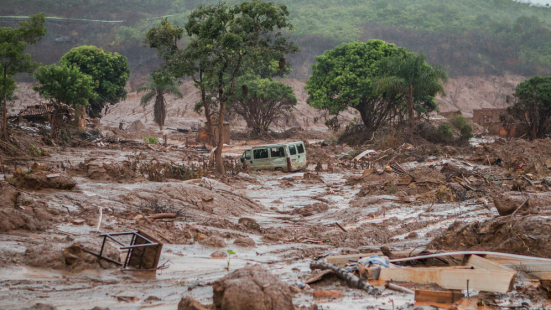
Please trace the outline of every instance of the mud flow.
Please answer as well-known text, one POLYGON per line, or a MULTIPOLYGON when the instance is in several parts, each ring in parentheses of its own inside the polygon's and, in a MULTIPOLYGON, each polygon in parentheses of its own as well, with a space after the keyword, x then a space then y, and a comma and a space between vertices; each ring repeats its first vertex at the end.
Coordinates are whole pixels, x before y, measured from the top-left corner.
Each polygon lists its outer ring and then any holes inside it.
MULTIPOLYGON (((406 145, 365 153, 366 147, 345 147, 320 142, 319 133, 302 132, 298 137, 274 141, 305 141, 308 167, 299 172, 243 171, 239 158, 245 149, 264 142, 259 140, 235 140, 224 152, 228 172, 223 178, 213 175, 209 166, 209 153, 187 143, 184 134, 174 132, 169 135, 168 146, 148 146, 135 139, 105 140, 68 147, 40 145, 48 156, 2 156, 0 177, 0 309, 328 309, 473 309, 510 308, 540 309, 549 307, 547 272, 551 256, 550 227, 551 141, 488 141, 460 148, 431 145, 406 145), (515 259, 484 254, 477 256, 516 274, 504 292, 476 290, 475 278, 468 289, 450 289, 445 285, 423 280, 389 281, 374 277, 371 268, 356 268, 359 259, 367 254, 377 254, 390 260, 392 268, 415 268, 466 269, 471 255, 399 261, 410 256, 454 251, 478 251, 508 253, 535 258, 527 266, 515 259), (129 251, 110 239, 103 245, 103 259, 97 256, 102 247, 103 233, 143 232, 162 245, 157 267, 151 270, 123 266, 129 251), (418 291, 463 296, 457 300, 426 298, 418 291), (311 268, 312 262, 329 263, 341 269, 335 271, 311 268), (351 287, 349 275, 364 284, 351 287), (390 283, 406 289, 398 292, 390 283)), ((131 235, 118 238, 124 246, 133 243, 131 235)), ((27 132, 18 132, 19 140, 30 139, 27 132)))

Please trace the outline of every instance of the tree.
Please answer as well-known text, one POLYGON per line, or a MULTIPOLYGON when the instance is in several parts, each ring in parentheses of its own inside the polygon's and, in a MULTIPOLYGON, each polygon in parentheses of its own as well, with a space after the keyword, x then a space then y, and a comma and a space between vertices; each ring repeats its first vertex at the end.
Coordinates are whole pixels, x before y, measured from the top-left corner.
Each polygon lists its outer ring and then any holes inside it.
POLYGON ((90 100, 88 108, 88 115, 95 117, 101 117, 101 113, 106 104, 115 104, 126 97, 127 92, 124 88, 129 77, 130 73, 127 58, 117 53, 109 53, 95 46, 81 46, 72 49, 61 58, 60 63, 67 66, 74 65, 78 67, 82 73, 91 76, 95 84, 94 92, 98 95, 94 99, 90 100))
POLYGON ((331 115, 336 115, 349 108, 354 108, 359 112, 363 122, 368 131, 375 131, 387 120, 395 104, 400 98, 393 96, 380 96, 376 91, 374 82, 379 76, 377 64, 379 60, 395 55, 404 55, 408 50, 380 40, 370 40, 366 42, 353 42, 343 44, 316 57, 316 64, 312 65, 312 75, 308 80, 305 88, 309 96, 307 103, 315 108, 327 110, 331 115))
POLYGON ((88 100, 94 100, 98 94, 93 93, 94 85, 92 77, 81 72, 78 67, 52 64, 52 65, 40 67, 34 76, 40 85, 32 88, 42 95, 54 105, 54 112, 51 118, 51 131, 53 139, 57 137, 57 126, 56 122, 59 109, 65 104, 75 108, 88 105, 88 100))
POLYGON ((445 69, 441 65, 431 66, 426 62, 426 56, 421 52, 417 53, 407 53, 406 55, 394 56, 382 59, 378 64, 380 72, 384 73, 384 77, 378 80, 376 84, 376 89, 379 94, 393 94, 397 96, 403 96, 407 104, 407 111, 410 133, 413 133, 414 111, 414 102, 422 98, 433 97, 439 94, 445 95, 443 84, 448 81, 448 75, 445 69))
MULTIPOLYGON (((174 68, 174 62, 184 64, 180 69, 175 70, 175 73, 194 76, 198 73, 200 77, 207 77, 212 83, 214 98, 218 106, 217 124, 218 128, 218 145, 215 152, 216 169, 218 173, 224 174, 225 170, 222 159, 222 148, 224 140, 224 120, 228 98, 233 95, 236 88, 236 80, 244 63, 260 63, 274 60, 278 60, 284 67, 286 54, 298 52, 298 47, 284 36, 283 31, 292 27, 289 21, 289 13, 285 5, 276 5, 258 0, 243 2, 234 6, 229 6, 223 2, 217 5, 200 6, 189 15, 185 28, 186 32, 190 38, 188 44, 180 54, 173 51, 178 48, 176 42, 183 33, 178 29, 171 30, 166 23, 163 31, 148 34, 148 38, 153 37, 159 40, 150 42, 150 46, 156 48, 160 54, 169 56, 164 58, 168 67, 174 68), (168 33, 173 35, 164 37, 153 34, 168 33), (170 57, 172 53, 180 57, 170 57)), ((207 90, 202 79, 202 96, 206 96, 207 90)), ((210 98, 202 97, 203 104, 208 103, 210 98)))
POLYGON ((526 125, 529 130, 528 134, 531 139, 542 138, 547 133, 550 128, 551 106, 551 76, 546 77, 536 76, 518 84, 513 95, 514 101, 512 106, 508 107, 507 112, 522 123, 526 125))
POLYGON ((241 85, 228 100, 230 106, 233 111, 244 118, 247 123, 247 127, 251 129, 254 136, 262 133, 266 133, 272 122, 285 112, 290 112, 297 102, 292 88, 282 82, 272 80, 267 78, 263 79, 256 75, 249 75, 238 78, 237 84, 241 85))
POLYGON ((139 88, 137 93, 147 91, 147 93, 142 96, 140 103, 144 107, 155 97, 154 114, 154 120, 159 126, 162 131, 166 117, 166 102, 164 96, 167 94, 173 94, 182 99, 183 96, 175 80, 170 76, 158 71, 153 73, 148 77, 148 81, 146 85, 139 88))
POLYGON ((46 28, 44 27, 45 17, 43 13, 35 15, 31 15, 28 21, 21 21, 18 28, 0 27, 0 81, 2 84, 0 91, 2 106, 2 129, 0 133, 0 139, 7 140, 8 136, 7 131, 7 101, 16 87, 13 76, 18 73, 31 72, 38 66, 31 61, 31 55, 24 52, 29 44, 34 44, 40 40, 46 33, 46 28))

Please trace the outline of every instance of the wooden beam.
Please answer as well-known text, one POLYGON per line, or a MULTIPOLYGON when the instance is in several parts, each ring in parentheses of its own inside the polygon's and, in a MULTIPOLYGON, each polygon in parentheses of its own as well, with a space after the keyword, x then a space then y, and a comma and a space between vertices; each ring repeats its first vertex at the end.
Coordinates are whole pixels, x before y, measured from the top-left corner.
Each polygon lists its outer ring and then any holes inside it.
POLYGON ((465 297, 463 293, 450 291, 446 292, 425 291, 423 290, 415 290, 415 302, 424 302, 445 303, 452 304, 461 299, 465 297))

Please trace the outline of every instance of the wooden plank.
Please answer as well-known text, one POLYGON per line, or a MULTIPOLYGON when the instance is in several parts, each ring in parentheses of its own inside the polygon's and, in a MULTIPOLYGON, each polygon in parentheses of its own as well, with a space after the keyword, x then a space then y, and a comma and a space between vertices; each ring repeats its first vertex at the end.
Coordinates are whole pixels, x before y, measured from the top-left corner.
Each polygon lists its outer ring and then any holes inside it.
POLYGON ((505 265, 516 268, 521 271, 525 272, 540 279, 551 279, 551 263, 545 262, 517 262, 510 264, 505 265))
POLYGON ((477 269, 493 270, 502 271, 516 272, 515 270, 505 266, 477 255, 470 255, 467 262, 466 266, 471 266, 477 269))
POLYGON ((465 297, 463 293, 450 291, 446 292, 425 291, 423 290, 415 290, 415 302, 428 302, 443 303, 447 303, 452 304, 461 299, 465 297))
POLYGON ((469 269, 431 268, 382 268, 379 276, 379 280, 401 282, 413 282, 419 284, 436 284, 443 288, 448 289, 464 290, 467 289, 467 280, 469 280, 469 290, 505 293, 509 290, 516 272, 476 269, 469 269))

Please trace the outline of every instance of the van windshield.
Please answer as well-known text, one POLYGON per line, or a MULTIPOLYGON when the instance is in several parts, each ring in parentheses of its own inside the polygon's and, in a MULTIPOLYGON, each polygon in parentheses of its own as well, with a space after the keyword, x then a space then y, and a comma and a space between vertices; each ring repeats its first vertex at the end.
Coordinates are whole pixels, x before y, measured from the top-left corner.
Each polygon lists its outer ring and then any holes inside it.
POLYGON ((290 145, 288 146, 290 154, 291 155, 295 155, 297 154, 296 149, 294 145, 290 145))
POLYGON ((252 159, 251 158, 251 152, 250 150, 246 150, 244 153, 244 158, 248 160, 252 159))
POLYGON ((304 147, 305 146, 301 143, 299 144, 297 144, 297 148, 298 152, 299 153, 301 154, 305 152, 304 147))

